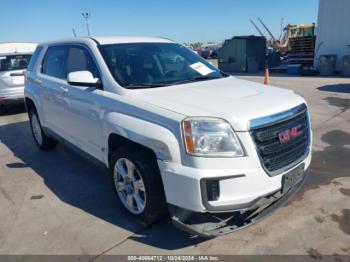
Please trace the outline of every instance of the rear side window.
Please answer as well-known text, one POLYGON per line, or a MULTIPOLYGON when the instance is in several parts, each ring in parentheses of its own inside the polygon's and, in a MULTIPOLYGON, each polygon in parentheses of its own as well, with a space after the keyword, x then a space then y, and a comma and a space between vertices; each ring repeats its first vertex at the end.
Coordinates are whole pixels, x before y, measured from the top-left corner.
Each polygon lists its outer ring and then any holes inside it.
POLYGON ((98 77, 99 79, 99 72, 95 63, 92 57, 88 51, 88 50, 82 47, 78 46, 73 46, 71 47, 70 47, 68 56, 67 61, 67 74, 72 72, 79 71, 87 71, 91 72, 94 77, 98 77))
POLYGON ((42 47, 40 46, 35 49, 35 51, 30 59, 28 66, 27 71, 33 71, 34 67, 34 65, 35 65, 38 58, 42 50, 42 47))
POLYGON ((65 64, 68 47, 64 46, 55 46, 53 47, 49 47, 45 55, 45 56, 42 67, 42 73, 51 76, 56 77, 62 79, 66 79, 66 68, 65 64))

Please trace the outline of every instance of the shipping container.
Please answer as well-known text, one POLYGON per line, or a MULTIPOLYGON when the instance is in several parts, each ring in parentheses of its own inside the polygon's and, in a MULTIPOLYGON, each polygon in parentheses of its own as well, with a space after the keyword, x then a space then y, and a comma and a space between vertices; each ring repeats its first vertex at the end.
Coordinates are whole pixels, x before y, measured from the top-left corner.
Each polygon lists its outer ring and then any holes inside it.
POLYGON ((225 72, 247 72, 248 68, 248 58, 252 57, 256 58, 259 62, 259 69, 264 69, 265 65, 266 53, 266 40, 264 37, 254 36, 237 36, 230 39, 226 40, 223 45, 219 50, 218 55, 218 61, 219 69, 225 72))

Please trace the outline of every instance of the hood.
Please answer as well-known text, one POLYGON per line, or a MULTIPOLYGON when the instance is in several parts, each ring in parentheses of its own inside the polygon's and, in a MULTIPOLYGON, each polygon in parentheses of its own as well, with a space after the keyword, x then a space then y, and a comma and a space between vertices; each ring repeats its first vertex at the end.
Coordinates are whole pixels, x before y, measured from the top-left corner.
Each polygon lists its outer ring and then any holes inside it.
POLYGON ((130 92, 131 96, 150 104, 184 115, 185 117, 196 116, 201 116, 216 117, 224 119, 230 123, 235 131, 248 131, 249 124, 249 120, 266 116, 282 112, 301 104, 305 102, 300 96, 296 95, 293 91, 260 84, 231 77, 228 77, 219 79, 157 88, 133 90, 130 92))

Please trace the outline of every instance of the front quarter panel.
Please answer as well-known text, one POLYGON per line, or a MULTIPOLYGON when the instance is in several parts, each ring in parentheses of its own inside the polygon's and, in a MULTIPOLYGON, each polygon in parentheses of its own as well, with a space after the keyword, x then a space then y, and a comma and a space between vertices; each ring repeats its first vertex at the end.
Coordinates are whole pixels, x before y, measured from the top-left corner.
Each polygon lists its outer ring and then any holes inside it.
MULTIPOLYGON (((152 149, 155 153, 158 159, 162 160, 179 162, 181 159, 179 144, 177 139, 173 132, 166 128, 155 123, 144 120, 133 116, 115 112, 105 113, 103 127, 103 140, 106 143, 103 148, 108 148, 108 137, 112 134, 116 134, 121 136, 146 147, 152 149)), ((108 166, 108 154, 105 154, 105 161, 108 166)))

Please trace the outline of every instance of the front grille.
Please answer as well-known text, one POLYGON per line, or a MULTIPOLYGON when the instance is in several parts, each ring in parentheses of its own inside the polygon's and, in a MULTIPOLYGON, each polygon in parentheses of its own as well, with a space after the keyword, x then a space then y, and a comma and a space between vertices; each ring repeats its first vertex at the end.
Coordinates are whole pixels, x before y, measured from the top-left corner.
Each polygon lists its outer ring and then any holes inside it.
POLYGON ((262 165, 269 175, 275 175, 282 172, 287 169, 292 167, 302 161, 308 153, 309 148, 310 134, 308 116, 306 106, 304 105, 298 107, 298 111, 292 116, 289 115, 287 119, 265 123, 264 125, 251 128, 251 134, 256 145, 257 152, 259 156, 262 165), (298 126, 299 127, 300 135, 290 139, 289 142, 281 143, 279 137, 280 133, 298 126))

